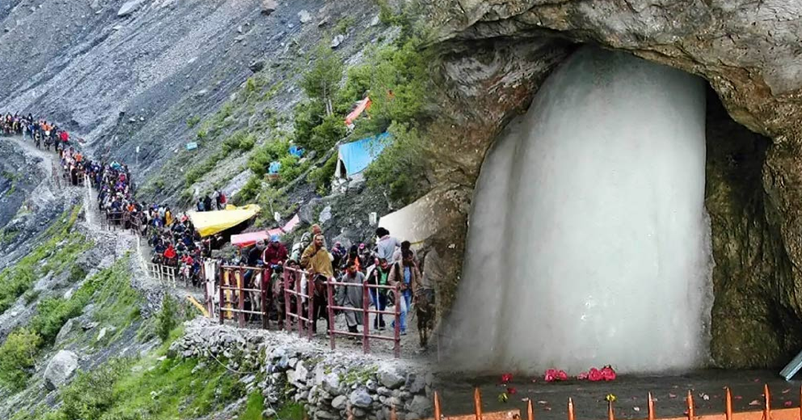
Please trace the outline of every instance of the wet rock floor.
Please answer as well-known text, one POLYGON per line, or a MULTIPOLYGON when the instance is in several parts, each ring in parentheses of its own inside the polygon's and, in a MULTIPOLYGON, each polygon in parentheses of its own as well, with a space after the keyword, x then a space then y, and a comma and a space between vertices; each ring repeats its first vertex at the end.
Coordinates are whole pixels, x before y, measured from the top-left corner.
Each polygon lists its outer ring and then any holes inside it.
POLYGON ((527 398, 534 402, 536 420, 567 419, 567 403, 569 396, 574 400, 576 419, 607 419, 606 395, 613 394, 616 398, 614 405, 616 418, 637 419, 647 417, 647 396, 650 391, 656 400, 655 409, 658 418, 677 417, 684 416, 686 411, 686 396, 689 389, 693 392, 696 415, 723 413, 725 404, 725 387, 729 386, 732 391, 734 411, 761 411, 763 406, 763 384, 769 385, 772 408, 800 408, 800 380, 787 382, 779 376, 777 371, 740 371, 704 370, 686 374, 670 376, 620 376, 614 381, 601 383, 573 380, 560 383, 546 383, 542 378, 516 377, 506 386, 500 384, 500 375, 493 377, 472 377, 439 374, 437 388, 440 394, 444 414, 449 415, 473 413, 473 390, 477 385, 481 391, 484 412, 518 409, 525 415, 527 398), (515 388, 515 394, 509 394, 508 402, 500 402, 499 397, 508 387, 515 388))

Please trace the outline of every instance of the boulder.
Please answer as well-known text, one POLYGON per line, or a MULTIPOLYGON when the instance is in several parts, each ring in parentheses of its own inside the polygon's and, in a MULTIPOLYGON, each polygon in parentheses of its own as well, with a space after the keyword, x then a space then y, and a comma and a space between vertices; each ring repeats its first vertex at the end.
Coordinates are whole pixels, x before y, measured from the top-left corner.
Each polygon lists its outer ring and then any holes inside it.
POLYGON ((406 381, 403 375, 401 375, 393 369, 386 367, 382 367, 378 372, 378 377, 381 385, 389 389, 396 389, 401 387, 406 381))
POLYGON ((59 388, 66 384, 78 368, 78 358, 77 354, 71 351, 61 350, 49 362, 44 372, 45 386, 48 390, 54 390, 59 388))
POLYGON ((122 5, 117 14, 118 17, 123 17, 127 16, 131 14, 139 8, 146 0, 130 0, 122 5))
POLYGON ((62 327, 56 337, 55 342, 57 346, 65 341, 66 339, 73 330, 76 324, 75 317, 67 321, 62 327))
POLYGON ((253 72, 255 73, 261 71, 265 66, 265 61, 263 60, 255 60, 249 64, 249 69, 253 72))
POLYGON ((349 401, 353 407, 364 408, 369 408, 373 400, 368 391, 364 387, 360 387, 351 393, 349 397, 349 401))
POLYGON ((323 390, 331 394, 337 394, 340 383, 339 377, 336 373, 332 373, 326 374, 323 378, 322 382, 321 382, 323 390))
POLYGON ((346 408, 346 404, 348 400, 345 396, 341 395, 340 395, 336 397, 335 397, 332 402, 332 407, 337 410, 341 410, 346 408))
POLYGON ((287 373, 287 377, 290 384, 297 386, 303 386, 306 382, 308 371, 305 367, 303 361, 299 361, 296 366, 294 370, 289 370, 287 373))
POLYGON ((425 415, 431 410, 432 406, 432 402, 427 398, 423 396, 416 395, 411 402, 407 404, 405 408, 407 412, 412 412, 417 413, 421 415, 425 415))
POLYGON ((263 0, 262 2, 261 9, 261 13, 268 16, 274 12, 277 8, 278 4, 276 0, 263 0))
POLYGON ((337 34, 332 40, 331 43, 331 49, 335 49, 340 46, 343 41, 345 37, 345 36, 341 34, 337 34))
POLYGON ((310 22, 312 19, 311 14, 306 10, 301 10, 298 14, 299 19, 302 24, 310 22))

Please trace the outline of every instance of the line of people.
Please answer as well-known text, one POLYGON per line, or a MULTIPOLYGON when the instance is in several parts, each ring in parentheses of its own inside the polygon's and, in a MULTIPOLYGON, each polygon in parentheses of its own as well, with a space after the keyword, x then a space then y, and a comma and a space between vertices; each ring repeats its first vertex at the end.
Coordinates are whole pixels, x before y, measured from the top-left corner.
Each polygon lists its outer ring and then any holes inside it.
POLYGON ((24 115, 17 113, 12 114, 8 112, 4 115, 0 114, 0 132, 6 135, 20 135, 24 137, 29 137, 34 143, 35 147, 41 148, 43 142, 46 150, 53 148, 60 152, 68 146, 70 140, 70 136, 68 132, 59 128, 57 124, 49 122, 43 118, 34 118, 32 114, 24 115))
MULTIPOLYGON (((336 305, 361 309, 363 304, 363 284, 399 287, 401 298, 398 303, 390 289, 370 289, 370 303, 376 310, 385 311, 389 305, 400 305, 400 333, 406 335, 408 314, 414 305, 417 309, 419 329, 430 329, 434 314, 434 297, 433 279, 436 268, 432 257, 426 256, 430 269, 422 274, 418 260, 409 242, 401 242, 383 228, 377 228, 375 246, 356 244, 347 249, 338 241, 329 251, 321 227, 315 225, 292 246, 290 253, 277 235, 271 237, 268 244, 260 240, 250 249, 233 258, 216 260, 215 265, 232 265, 250 267, 272 267, 274 273, 271 279, 260 280, 257 286, 253 270, 246 271, 245 282, 247 287, 269 288, 273 304, 267 311, 273 319, 285 319, 282 273, 283 266, 305 269, 308 274, 299 279, 313 297, 315 321, 322 318, 328 321, 326 280, 330 278, 355 285, 338 287, 335 296, 336 305)), ((135 188, 128 166, 115 160, 109 163, 93 161, 69 144, 69 135, 44 119, 9 114, 0 117, 0 129, 7 134, 23 135, 32 139, 60 139, 56 143, 62 169, 72 185, 79 185, 82 178, 86 176, 97 191, 98 205, 110 223, 135 231, 147 239, 152 251, 152 262, 176 268, 180 276, 198 287, 204 282, 203 263, 212 259, 211 250, 220 246, 218 237, 201 238, 186 213, 176 215, 171 207, 164 204, 149 204, 135 200, 135 188)), ((197 211, 211 211, 225 208, 226 196, 219 191, 198 200, 197 211)), ((361 312, 346 311, 345 316, 349 332, 356 333, 364 321, 361 312)), ((385 330, 386 324, 383 314, 377 314, 373 321, 373 330, 385 330)), ((421 345, 425 346, 425 331, 421 331, 421 345)), ((294 309, 298 302, 292 301, 291 305, 294 309)), ((252 307, 257 302, 247 302, 252 307)))

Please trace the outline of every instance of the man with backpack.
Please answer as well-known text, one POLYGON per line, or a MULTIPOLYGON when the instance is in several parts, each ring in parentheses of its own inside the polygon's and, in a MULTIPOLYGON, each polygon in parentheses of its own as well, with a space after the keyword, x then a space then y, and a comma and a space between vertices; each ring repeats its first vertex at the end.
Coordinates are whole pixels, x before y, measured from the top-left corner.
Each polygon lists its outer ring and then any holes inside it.
POLYGON ((402 256, 402 261, 393 263, 389 273, 388 280, 389 285, 394 286, 399 286, 400 291, 401 301, 395 303, 400 306, 400 331, 401 335, 406 335, 407 324, 406 319, 412 300, 413 295, 412 290, 414 286, 420 283, 420 272, 414 260, 414 255, 410 249, 405 249, 402 256))

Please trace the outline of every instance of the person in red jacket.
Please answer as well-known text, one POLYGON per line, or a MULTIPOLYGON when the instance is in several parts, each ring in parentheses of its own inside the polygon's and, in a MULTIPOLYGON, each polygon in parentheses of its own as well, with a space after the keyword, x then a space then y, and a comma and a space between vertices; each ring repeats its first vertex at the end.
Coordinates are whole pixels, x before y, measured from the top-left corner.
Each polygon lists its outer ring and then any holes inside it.
POLYGON ((167 248, 164 253, 164 258, 167 266, 168 265, 175 265, 176 263, 176 251, 172 243, 169 243, 167 248))
POLYGON ((60 134, 61 141, 65 143, 67 143, 69 139, 69 136, 67 132, 66 131, 62 131, 60 134))
POLYGON ((288 259, 288 252, 286 248, 279 240, 278 234, 270 237, 270 245, 266 247, 263 256, 263 260, 266 266, 272 267, 276 265, 281 265, 288 259))

